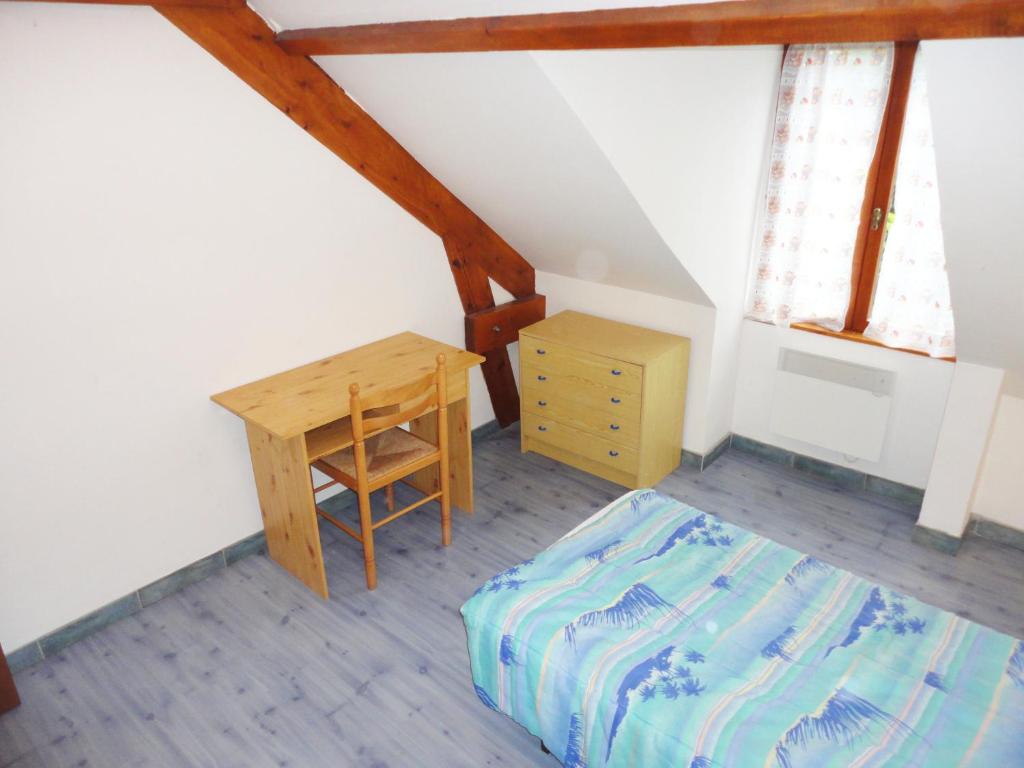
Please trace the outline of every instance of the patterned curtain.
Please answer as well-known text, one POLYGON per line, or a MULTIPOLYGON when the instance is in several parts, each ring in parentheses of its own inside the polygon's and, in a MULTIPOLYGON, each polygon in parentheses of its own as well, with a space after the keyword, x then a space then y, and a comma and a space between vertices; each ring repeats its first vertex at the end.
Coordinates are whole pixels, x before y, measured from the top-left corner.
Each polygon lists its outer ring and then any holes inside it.
POLYGON ((932 356, 946 357, 955 355, 953 314, 950 299, 942 230, 935 158, 923 58, 920 50, 916 56, 896 173, 894 204, 865 335, 876 339, 887 345, 920 350, 932 356))
POLYGON ((790 45, 784 62, 770 164, 765 213, 752 267, 746 316, 782 325, 805 321, 842 331, 850 299, 852 263, 869 169, 875 152, 888 93, 894 49, 892 43, 813 46, 790 45))

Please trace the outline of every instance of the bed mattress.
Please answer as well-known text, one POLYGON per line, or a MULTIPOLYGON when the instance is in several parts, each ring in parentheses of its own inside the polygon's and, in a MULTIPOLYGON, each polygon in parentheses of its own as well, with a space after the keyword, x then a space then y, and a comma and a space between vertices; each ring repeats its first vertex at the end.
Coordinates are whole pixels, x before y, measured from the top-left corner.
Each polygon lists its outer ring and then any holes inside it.
POLYGON ((463 607, 475 688, 483 704, 512 718, 542 740, 567 768, 611 766, 667 767, 746 766, 1024 766, 1024 643, 797 552, 653 491, 627 493, 540 554, 489 579, 463 607))

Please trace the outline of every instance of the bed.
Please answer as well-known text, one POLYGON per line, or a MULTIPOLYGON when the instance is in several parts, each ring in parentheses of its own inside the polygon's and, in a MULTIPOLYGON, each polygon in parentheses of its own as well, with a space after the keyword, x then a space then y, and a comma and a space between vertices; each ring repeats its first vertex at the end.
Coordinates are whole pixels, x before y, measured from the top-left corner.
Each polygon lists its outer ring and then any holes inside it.
POLYGON ((948 766, 1024 766, 1024 643, 799 553, 649 489, 626 494, 535 557, 492 577, 463 605, 475 691, 486 706, 504 713, 536 735, 567 768, 614 766, 705 768, 709 766, 948 766))

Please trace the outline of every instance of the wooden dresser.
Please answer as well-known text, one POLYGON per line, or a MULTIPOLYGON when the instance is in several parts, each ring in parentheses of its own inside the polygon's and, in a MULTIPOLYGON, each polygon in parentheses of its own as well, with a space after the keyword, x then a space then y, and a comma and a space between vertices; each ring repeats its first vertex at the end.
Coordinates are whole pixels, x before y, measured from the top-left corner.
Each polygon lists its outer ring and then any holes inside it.
POLYGON ((631 488, 653 486, 681 463, 681 441, 690 341, 686 338, 570 311, 565 311, 520 330, 519 347, 522 396, 522 451, 533 451, 631 488))

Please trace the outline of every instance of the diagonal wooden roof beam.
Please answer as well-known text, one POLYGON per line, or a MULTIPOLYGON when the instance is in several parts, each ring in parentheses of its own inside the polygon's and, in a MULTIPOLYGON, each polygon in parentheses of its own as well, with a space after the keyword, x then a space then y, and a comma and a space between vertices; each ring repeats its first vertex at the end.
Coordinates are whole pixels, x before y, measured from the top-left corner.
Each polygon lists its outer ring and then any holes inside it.
MULTIPOLYGON (((519 299, 530 297, 536 303, 534 267, 429 172, 309 58, 289 55, 275 41, 274 31, 248 6, 230 10, 176 7, 163 3, 154 5, 155 9, 317 140, 442 238, 464 312, 469 314, 495 307, 489 277, 519 299)), ((506 345, 495 345, 481 351, 486 356, 483 371, 497 418, 504 427, 519 418, 519 399, 506 345)), ((517 321, 516 313, 509 313, 509 321, 517 321)))
POLYGON ((461 245, 480 268, 514 295, 525 296, 534 293, 534 270, 530 264, 429 172, 310 59, 288 55, 275 43, 273 30, 252 9, 223 10, 171 7, 162 4, 154 6, 159 12, 305 130, 438 235, 461 245))
POLYGON ((1024 36, 1024 3, 1020 0, 735 0, 698 4, 391 23, 290 30, 278 34, 278 43, 290 53, 308 55, 628 48, 770 44, 1024 36))

